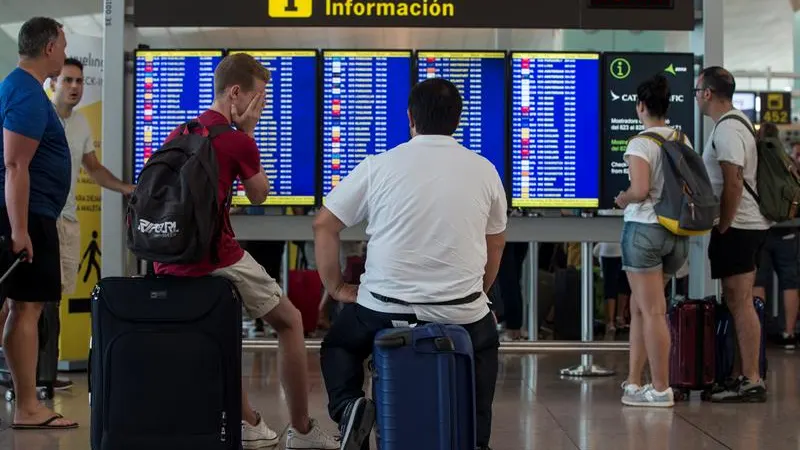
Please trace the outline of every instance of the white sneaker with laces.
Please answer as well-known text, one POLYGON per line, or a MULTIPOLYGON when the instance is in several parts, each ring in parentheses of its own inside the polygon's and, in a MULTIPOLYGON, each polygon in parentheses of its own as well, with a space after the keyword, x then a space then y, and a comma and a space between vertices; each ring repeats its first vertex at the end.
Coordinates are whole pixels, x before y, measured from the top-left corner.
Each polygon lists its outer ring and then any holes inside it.
POLYGON ((327 434, 319 427, 316 420, 311 419, 311 426, 309 432, 304 435, 291 426, 287 431, 286 450, 339 450, 340 446, 340 442, 327 434))
POLYGON ((669 408, 674 406, 674 397, 672 389, 670 388, 663 392, 657 392, 652 384, 648 384, 633 395, 623 397, 622 402, 625 405, 629 406, 652 407, 669 408))
POLYGON ((259 422, 256 426, 250 425, 247 421, 242 421, 242 445, 245 450, 252 450, 277 446, 279 442, 279 437, 277 433, 268 427, 259 415, 259 422))
POLYGON ((637 393, 638 391, 642 389, 640 385, 629 383, 628 381, 624 381, 621 386, 623 390, 623 395, 622 400, 624 404, 626 400, 631 400, 637 393))

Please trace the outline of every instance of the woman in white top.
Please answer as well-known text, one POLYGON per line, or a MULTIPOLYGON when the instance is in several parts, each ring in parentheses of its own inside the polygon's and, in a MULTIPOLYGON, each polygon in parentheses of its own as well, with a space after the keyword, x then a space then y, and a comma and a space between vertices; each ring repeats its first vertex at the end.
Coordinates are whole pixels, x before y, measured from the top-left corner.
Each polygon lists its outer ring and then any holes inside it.
MULTIPOLYGON (((623 403, 630 406, 670 407, 674 405, 673 393, 669 385, 669 368, 670 336, 666 320, 665 279, 674 275, 684 264, 688 256, 688 238, 674 235, 658 223, 654 207, 661 197, 664 181, 662 170, 662 148, 656 140, 641 135, 630 140, 624 157, 629 167, 630 188, 616 197, 616 204, 624 209, 624 224, 621 241, 623 268, 627 273, 632 293, 631 299, 630 354, 629 375, 624 387, 623 403), (642 387, 642 374, 646 360, 650 365, 652 383, 642 387)), ((665 125, 671 93, 665 76, 657 75, 642 83, 637 90, 637 114, 647 132, 657 133, 668 139, 683 139, 691 145, 684 135, 665 125)))

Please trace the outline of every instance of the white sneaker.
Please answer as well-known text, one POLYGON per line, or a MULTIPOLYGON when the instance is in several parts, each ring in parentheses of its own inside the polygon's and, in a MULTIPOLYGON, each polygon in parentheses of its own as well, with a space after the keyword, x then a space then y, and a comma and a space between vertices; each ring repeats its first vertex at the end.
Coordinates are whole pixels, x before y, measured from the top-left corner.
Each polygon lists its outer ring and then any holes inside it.
POLYGON ((623 397, 622 402, 623 404, 628 406, 651 407, 669 408, 674 406, 674 397, 672 389, 670 388, 663 392, 657 392, 651 383, 637 391, 632 395, 623 397))
POLYGON ((630 383, 628 381, 624 381, 621 386, 623 390, 623 398, 628 397, 632 397, 642 388, 639 385, 630 383))
POLYGON ((259 422, 256 426, 250 425, 247 421, 242 421, 242 445, 245 450, 252 450, 277 446, 279 442, 279 437, 277 433, 268 427, 259 415, 259 422))
POLYGON ((286 450, 339 450, 340 446, 339 441, 328 435, 320 428, 315 420, 311 418, 311 427, 308 433, 303 434, 291 427, 287 431, 286 450))

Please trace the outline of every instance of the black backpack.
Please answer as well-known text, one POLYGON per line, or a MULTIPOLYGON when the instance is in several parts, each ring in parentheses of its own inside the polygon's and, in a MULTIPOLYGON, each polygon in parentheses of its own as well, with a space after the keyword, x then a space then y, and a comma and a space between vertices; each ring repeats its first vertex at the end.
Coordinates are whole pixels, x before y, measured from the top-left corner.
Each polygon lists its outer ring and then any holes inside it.
MULTIPOLYGON (((138 258, 154 262, 180 264, 198 263, 210 255, 212 262, 218 262, 217 247, 222 230, 223 222, 218 195, 219 169, 212 142, 214 138, 233 129, 227 125, 205 126, 194 120, 179 126, 179 135, 162 145, 145 164, 127 208, 127 246, 138 258)), ((223 208, 230 203, 231 195, 230 191, 223 208)))

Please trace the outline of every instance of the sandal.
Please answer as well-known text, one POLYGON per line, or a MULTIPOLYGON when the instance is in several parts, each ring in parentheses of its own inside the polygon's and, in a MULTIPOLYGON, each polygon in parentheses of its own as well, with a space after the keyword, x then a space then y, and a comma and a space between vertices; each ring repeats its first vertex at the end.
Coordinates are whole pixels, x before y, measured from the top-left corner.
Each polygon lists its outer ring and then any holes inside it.
POLYGON ((56 414, 47 420, 39 424, 12 424, 11 428, 15 430, 33 430, 56 429, 71 429, 78 428, 80 424, 74 423, 67 425, 51 425, 54 421, 65 418, 61 414, 56 414))

